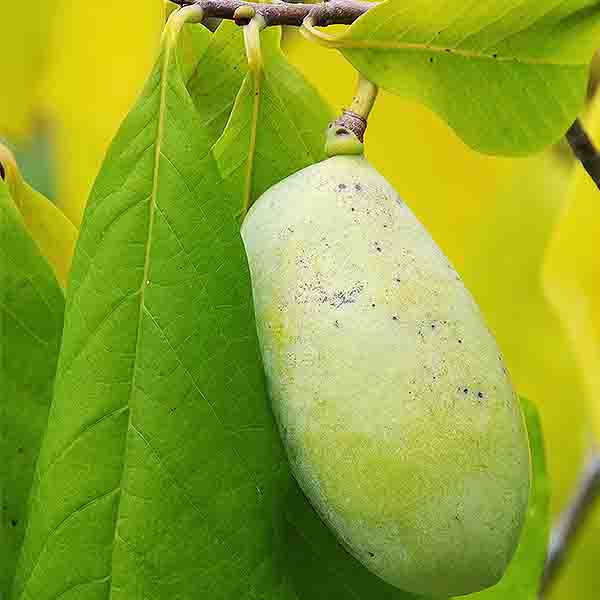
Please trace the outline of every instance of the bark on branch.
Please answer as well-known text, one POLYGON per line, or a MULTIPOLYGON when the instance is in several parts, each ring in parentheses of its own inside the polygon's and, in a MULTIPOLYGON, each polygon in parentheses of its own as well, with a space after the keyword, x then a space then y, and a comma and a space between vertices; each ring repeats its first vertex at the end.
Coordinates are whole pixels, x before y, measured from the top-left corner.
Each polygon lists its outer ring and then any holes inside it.
POLYGON ((569 551, 572 547, 577 534, 583 525, 600 495, 600 453, 594 448, 582 472, 578 486, 574 497, 562 514, 557 524, 552 531, 545 567, 540 589, 540 599, 545 598, 560 569, 564 562, 569 551))
POLYGON ((268 4, 249 2, 245 2, 241 0, 200 0, 196 3, 192 0, 171 0, 176 4, 183 6, 197 4, 201 6, 206 16, 234 20, 234 14, 237 8, 244 5, 250 6, 264 18, 267 26, 279 25, 300 26, 306 17, 311 14, 315 20, 313 25, 320 26, 326 26, 334 24, 351 24, 360 16, 376 5, 376 3, 353 0, 333 0, 316 4, 302 4, 279 2, 268 4))
POLYGON ((594 144, 585 130, 580 120, 576 119, 567 132, 565 136, 575 155, 600 190, 600 156, 594 144))

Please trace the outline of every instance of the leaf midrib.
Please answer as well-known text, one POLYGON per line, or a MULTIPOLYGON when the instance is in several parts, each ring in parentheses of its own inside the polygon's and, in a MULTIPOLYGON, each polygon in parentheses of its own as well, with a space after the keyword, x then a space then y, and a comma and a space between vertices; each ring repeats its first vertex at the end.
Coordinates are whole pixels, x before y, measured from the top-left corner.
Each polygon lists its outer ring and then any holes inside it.
POLYGON ((428 52, 435 54, 447 54, 463 58, 492 60, 500 62, 515 62, 527 65, 542 65, 572 67, 580 67, 581 63, 563 62, 551 59, 541 58, 527 58, 529 59, 503 55, 499 52, 488 53, 480 51, 462 49, 443 46, 439 46, 422 43, 416 43, 392 41, 368 40, 354 40, 341 37, 330 40, 326 45, 344 50, 345 49, 380 49, 428 52))
MULTIPOLYGON (((125 476, 126 459, 128 447, 128 434, 132 425, 131 416, 131 401, 136 388, 137 363, 140 351, 141 328, 144 315, 145 301, 145 294, 149 281, 150 257, 152 245, 152 237, 157 200, 160 163, 166 111, 167 83, 167 74, 173 47, 172 43, 166 43, 161 71, 159 108, 153 167, 153 177, 151 195, 149 201, 149 218, 147 238, 144 259, 144 267, 140 287, 138 291, 140 296, 138 317, 131 384, 126 408, 128 412, 121 476, 118 488, 119 495, 117 515, 114 525, 114 534, 113 538, 109 593, 109 598, 112 598, 113 583, 112 578, 114 555, 118 533, 118 529, 121 513, 123 484, 125 476)), ((163 35, 170 35, 168 28, 163 35)))

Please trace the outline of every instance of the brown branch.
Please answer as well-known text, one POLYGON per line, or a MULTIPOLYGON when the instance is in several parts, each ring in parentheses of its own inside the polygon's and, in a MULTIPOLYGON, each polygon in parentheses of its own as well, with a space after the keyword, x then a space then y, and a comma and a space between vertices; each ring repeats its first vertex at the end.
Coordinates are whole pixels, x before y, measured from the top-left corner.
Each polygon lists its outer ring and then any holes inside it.
POLYGON ((600 157, 594 144, 588 135, 579 119, 576 119, 567 132, 565 136, 575 155, 596 185, 600 190, 600 157))
POLYGON ((261 15, 265 19, 266 25, 277 25, 300 26, 305 18, 310 14, 314 17, 314 26, 326 26, 334 24, 350 24, 367 11, 378 4, 356 0, 332 0, 317 4, 303 4, 280 2, 268 4, 249 2, 245 2, 241 0, 200 0, 196 2, 192 0, 171 0, 176 4, 182 6, 197 4, 201 6, 206 16, 234 20, 235 9, 243 5, 248 5, 254 8, 256 13, 261 15))
POLYGON ((582 472, 575 496, 561 515, 558 522, 554 528, 551 535, 547 558, 540 586, 540 598, 545 597, 562 566, 568 553, 572 549, 574 540, 590 513, 595 502, 600 496, 600 452, 594 449, 582 472))

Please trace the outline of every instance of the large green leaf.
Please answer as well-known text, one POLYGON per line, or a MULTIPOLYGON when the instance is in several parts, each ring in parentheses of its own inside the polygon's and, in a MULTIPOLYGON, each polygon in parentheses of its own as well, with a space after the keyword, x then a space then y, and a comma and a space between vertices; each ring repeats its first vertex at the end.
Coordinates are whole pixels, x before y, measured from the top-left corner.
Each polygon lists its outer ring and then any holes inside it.
POLYGON ((52 393, 63 322, 64 298, 50 266, 28 233, 22 217, 10 196, 7 184, 0 180, 0 495, 2 505, 0 532, 0 597, 7 597, 13 576, 19 548, 25 532, 27 517, 26 507, 41 439, 45 430, 52 393))
POLYGON ((324 147, 325 131, 333 116, 331 109, 319 94, 287 60, 280 49, 281 28, 268 28, 261 36, 263 62, 261 71, 248 73, 236 98, 234 107, 226 128, 213 150, 222 174, 233 193, 240 196, 240 207, 249 205, 261 194, 273 185, 296 171, 325 158, 324 147))
POLYGON ((74 260, 54 401, 37 467, 28 528, 12 594, 14 600, 177 598, 181 599, 296 598, 284 568, 283 500, 290 481, 279 439, 267 403, 252 312, 249 275, 235 214, 238 202, 224 194, 210 148, 214 141, 188 96, 174 50, 184 11, 177 11, 166 26, 160 57, 139 101, 126 119, 108 153, 88 204, 74 260))
POLYGON ((426 104, 448 122, 465 142, 479 151, 495 154, 519 155, 538 151, 561 137, 583 106, 587 82, 588 66, 600 36, 600 3, 596 0, 505 0, 485 1, 387 0, 361 17, 340 36, 326 38, 324 42, 339 49, 356 68, 382 87, 395 93, 412 97, 426 104))
POLYGON ((546 557, 549 527, 549 509, 550 487, 546 468, 543 439, 539 416, 534 404, 524 398, 520 398, 529 438, 532 466, 532 484, 525 523, 517 550, 502 580, 495 586, 484 591, 461 598, 471 600, 537 600, 540 581, 546 557))

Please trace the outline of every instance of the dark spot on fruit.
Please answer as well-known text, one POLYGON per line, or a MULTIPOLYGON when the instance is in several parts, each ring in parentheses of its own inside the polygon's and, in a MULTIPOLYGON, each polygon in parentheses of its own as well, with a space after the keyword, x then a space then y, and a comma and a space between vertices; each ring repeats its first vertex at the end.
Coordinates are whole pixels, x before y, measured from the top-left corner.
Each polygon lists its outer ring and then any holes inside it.
POLYGON ((11 521, 11 525, 14 527, 16 527, 18 523, 19 522, 15 519, 12 519, 11 521))
POLYGON ((480 399, 483 398, 483 394, 482 392, 478 392, 477 395, 480 399))
POLYGON ((462 344, 462 339, 458 339, 458 343, 461 344, 462 344))
POLYGON ((396 321, 397 319, 398 321, 398 317, 397 316, 393 316, 392 319, 396 321))
POLYGON ((468 393, 468 388, 464 388, 463 391, 465 394, 468 393))
POLYGON ((342 190, 346 189, 347 185, 342 183, 338 185, 338 189, 341 190, 342 190))
POLYGON ((376 305, 373 303, 370 305, 374 308, 376 305))
POLYGON ((429 62, 432 63, 434 62, 434 60, 431 56, 431 58, 429 58, 429 62))
POLYGON ((431 324, 431 328, 434 329, 435 329, 435 324, 431 324))
POLYGON ((498 55, 499 54, 495 53, 492 55, 495 60, 498 56, 498 55))
POLYGON ((340 325, 338 320, 336 320, 334 321, 334 325, 336 328, 340 328, 340 325))
POLYGON ((352 206, 351 211, 354 212, 355 210, 354 206, 353 208, 352 206))
POLYGON ((354 187, 356 191, 360 191, 362 190, 362 186, 359 184, 355 184, 354 187))
POLYGON ((368 554, 370 557, 374 557, 375 555, 374 553, 370 552, 368 552, 368 554))
POLYGON ((24 452, 24 448, 20 447, 16 449, 18 454, 23 454, 24 452))

